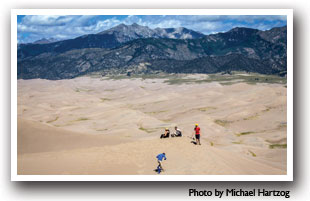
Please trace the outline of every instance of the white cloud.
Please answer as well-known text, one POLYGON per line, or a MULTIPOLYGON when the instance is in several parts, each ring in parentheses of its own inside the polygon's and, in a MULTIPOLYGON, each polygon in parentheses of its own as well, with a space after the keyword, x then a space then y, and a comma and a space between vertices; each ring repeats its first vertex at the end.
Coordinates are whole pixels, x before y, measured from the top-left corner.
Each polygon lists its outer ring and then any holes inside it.
POLYGON ((131 15, 124 18, 115 16, 110 18, 103 18, 99 16, 86 15, 84 16, 55 16, 43 15, 31 16, 30 15, 24 17, 18 25, 18 40, 21 42, 31 42, 43 38, 50 38, 65 39, 74 38, 86 34, 98 33, 122 23, 127 24, 131 24, 135 23, 152 28, 171 28, 184 27, 207 34, 226 31, 237 26, 243 26, 265 30, 276 26, 280 26, 286 23, 286 16, 238 16, 240 15, 230 16, 220 15, 214 16, 210 15, 188 16, 181 15, 177 16, 166 15, 148 16, 139 16, 131 15))
POLYGON ((24 17, 22 21, 22 24, 26 25, 30 25, 47 26, 56 26, 63 25, 70 22, 71 21, 76 17, 72 16, 69 16, 47 15, 28 15, 24 17))
POLYGON ((146 25, 152 28, 158 28, 156 27, 163 28, 177 28, 182 26, 182 22, 178 20, 164 20, 158 23, 154 23, 156 24, 149 22, 150 23, 146 23, 146 25))
POLYGON ((84 16, 55 16, 40 15, 36 16, 25 16, 22 20, 17 26, 19 38, 20 38, 20 42, 31 42, 35 40, 38 40, 42 38, 48 38, 67 39, 76 37, 82 35, 92 33, 96 30, 100 28, 96 25, 101 22, 92 21, 91 19, 95 18, 97 16, 92 16, 88 15, 84 16), (28 37, 19 36, 24 34, 22 33, 27 33, 28 37))
POLYGON ((227 19, 236 20, 238 21, 249 22, 251 23, 255 21, 280 21, 286 21, 286 16, 274 15, 235 15, 231 16, 227 16, 227 19))
POLYGON ((107 19, 103 21, 98 21, 94 28, 94 33, 95 33, 106 30, 107 29, 111 28, 123 22, 120 22, 122 21, 115 19, 117 18, 110 18, 112 19, 107 19))

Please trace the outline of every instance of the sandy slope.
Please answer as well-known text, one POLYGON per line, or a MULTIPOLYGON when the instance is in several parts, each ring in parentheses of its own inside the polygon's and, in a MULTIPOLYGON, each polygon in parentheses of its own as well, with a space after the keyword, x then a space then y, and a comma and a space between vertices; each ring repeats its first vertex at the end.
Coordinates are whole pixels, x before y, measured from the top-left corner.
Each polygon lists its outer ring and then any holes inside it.
POLYGON ((220 149, 210 145, 206 139, 202 140, 202 146, 195 146, 188 137, 178 138, 143 140, 135 142, 128 142, 121 138, 117 138, 112 140, 110 136, 83 135, 65 131, 25 120, 20 120, 21 129, 26 128, 24 131, 19 130, 19 142, 18 173, 21 174, 154 174, 153 170, 156 166, 156 161, 155 157, 158 153, 165 152, 169 159, 163 163, 166 170, 163 174, 284 174, 285 172, 276 166, 255 161, 252 156, 244 155, 237 155, 231 151, 220 149), (33 145, 26 148, 25 145, 33 145))
POLYGON ((263 84, 251 85, 240 83, 224 86, 216 83, 169 85, 158 79, 104 80, 84 77, 70 80, 51 81, 43 80, 18 80, 18 174, 155 174, 156 161, 155 157, 158 153, 165 152, 168 158, 164 165, 166 171, 162 174, 286 174, 286 148, 270 149, 269 145, 276 144, 286 144, 286 88, 278 84, 263 84), (183 131, 185 138, 159 140, 158 138, 164 127, 171 128, 177 124, 183 131), (194 123, 199 123, 202 130, 202 146, 193 145, 190 138, 185 136, 191 136, 194 123))

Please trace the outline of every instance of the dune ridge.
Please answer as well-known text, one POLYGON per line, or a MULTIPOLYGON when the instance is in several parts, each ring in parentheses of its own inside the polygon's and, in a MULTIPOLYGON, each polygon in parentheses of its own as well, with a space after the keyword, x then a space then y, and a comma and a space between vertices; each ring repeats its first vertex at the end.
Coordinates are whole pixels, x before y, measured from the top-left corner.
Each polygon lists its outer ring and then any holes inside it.
POLYGON ((196 174, 224 175, 229 174, 273 174, 286 174, 286 113, 286 89, 283 84, 259 84, 253 85, 237 82, 230 85, 223 85, 217 82, 170 85, 163 79, 115 79, 82 77, 69 80, 52 81, 39 79, 29 80, 18 80, 18 174, 156 174, 154 170, 157 164, 155 156, 163 152, 167 153, 168 160, 164 162, 165 174, 196 174), (179 126, 185 135, 181 138, 172 138, 160 140, 159 137, 165 127, 169 127, 172 132, 175 125, 179 126), (196 146, 192 142, 193 124, 198 122, 202 130, 202 146, 196 146))

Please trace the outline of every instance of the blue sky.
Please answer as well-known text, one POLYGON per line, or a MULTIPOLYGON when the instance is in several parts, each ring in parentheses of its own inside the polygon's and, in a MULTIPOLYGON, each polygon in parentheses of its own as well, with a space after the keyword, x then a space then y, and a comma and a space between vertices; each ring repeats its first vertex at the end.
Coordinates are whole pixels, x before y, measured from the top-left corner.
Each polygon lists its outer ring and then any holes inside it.
POLYGON ((129 25, 135 23, 152 28, 171 28, 184 27, 207 34, 227 31, 235 27, 248 27, 263 30, 267 30, 272 28, 286 25, 286 16, 252 15, 203 15, 113 15, 102 15, 98 16, 86 15, 67 15, 63 16, 47 15, 19 15, 17 18, 18 43, 26 43, 45 38, 54 38, 60 40, 74 38, 86 34, 90 34, 97 33, 115 26, 122 23, 129 25))

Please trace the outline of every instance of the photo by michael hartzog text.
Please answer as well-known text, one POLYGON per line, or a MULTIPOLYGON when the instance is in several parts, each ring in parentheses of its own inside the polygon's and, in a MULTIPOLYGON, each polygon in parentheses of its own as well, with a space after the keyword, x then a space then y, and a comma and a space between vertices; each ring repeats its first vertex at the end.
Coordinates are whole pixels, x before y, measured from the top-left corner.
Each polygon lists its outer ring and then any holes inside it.
POLYGON ((281 197, 290 198, 290 191, 276 190, 256 189, 251 190, 235 189, 217 190, 219 189, 209 190, 205 190, 189 189, 189 196, 199 196, 197 197, 204 196, 209 196, 209 197, 213 196, 221 198, 224 196, 231 196, 236 197, 241 196, 239 197, 254 196, 265 196, 269 197, 270 196, 277 197, 281 197))

